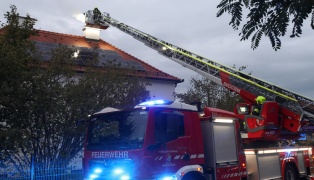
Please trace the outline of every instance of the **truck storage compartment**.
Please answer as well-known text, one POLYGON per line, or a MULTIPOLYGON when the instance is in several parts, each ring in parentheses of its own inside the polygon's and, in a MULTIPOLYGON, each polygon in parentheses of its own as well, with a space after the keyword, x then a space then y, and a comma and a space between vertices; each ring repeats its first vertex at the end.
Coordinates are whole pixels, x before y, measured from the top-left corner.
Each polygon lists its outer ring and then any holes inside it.
POLYGON ((277 153, 270 153, 266 154, 246 154, 247 165, 248 175, 249 180, 254 180, 258 179, 260 180, 277 179, 281 179, 281 170, 280 165, 279 154, 277 153))
POLYGON ((232 120, 228 119, 233 123, 228 123, 204 121, 201 122, 201 125, 203 137, 204 147, 205 167, 212 167, 228 165, 237 164, 238 162, 237 146, 236 143, 235 124, 232 120))

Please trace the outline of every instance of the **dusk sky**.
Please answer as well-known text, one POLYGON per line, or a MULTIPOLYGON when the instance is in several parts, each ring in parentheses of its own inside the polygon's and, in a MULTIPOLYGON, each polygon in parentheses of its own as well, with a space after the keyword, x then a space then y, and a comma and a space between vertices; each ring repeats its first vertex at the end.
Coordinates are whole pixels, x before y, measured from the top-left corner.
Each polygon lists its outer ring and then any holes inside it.
MULTIPOLYGON (((4 13, 10 10, 10 5, 16 5, 18 11, 21 16, 28 14, 37 20, 35 27, 37 29, 55 32, 83 36, 84 23, 75 18, 80 14, 98 7, 100 11, 110 13, 111 17, 130 26, 180 47, 227 66, 247 66, 246 73, 252 72, 253 76, 268 82, 312 99, 314 99, 314 48, 313 44, 314 40, 314 31, 310 26, 310 19, 304 22, 303 27, 303 33, 300 38, 290 38, 291 31, 292 27, 290 25, 285 38, 281 38, 282 42, 282 46, 280 50, 274 51, 271 46, 269 39, 263 36, 260 46, 255 50, 251 49, 251 41, 240 41, 239 31, 234 31, 230 25, 229 27, 230 15, 224 15, 218 18, 216 16, 218 9, 216 8, 220 0, 129 0, 68 0, 64 1, 60 0, 1 0, 0 5, 0 22, 5 22, 4 13)), ((144 45, 127 34, 113 27, 111 27, 101 32, 101 39, 163 71, 184 80, 184 83, 180 83, 175 90, 181 92, 185 92, 189 84, 190 77, 197 77, 196 73, 162 56, 155 51, 144 45)))

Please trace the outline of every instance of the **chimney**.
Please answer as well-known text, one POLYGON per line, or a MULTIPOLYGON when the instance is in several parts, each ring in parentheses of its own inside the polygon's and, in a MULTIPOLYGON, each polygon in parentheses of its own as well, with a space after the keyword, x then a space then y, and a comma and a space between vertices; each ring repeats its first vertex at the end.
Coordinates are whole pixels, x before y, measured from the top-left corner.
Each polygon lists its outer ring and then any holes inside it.
MULTIPOLYGON (((22 26, 26 19, 26 17, 20 16, 18 16, 18 25, 21 26, 22 26)), ((34 25, 35 21, 38 21, 36 19, 32 18, 30 18, 32 24, 33 23, 34 25)))
POLYGON ((84 35, 86 39, 98 41, 100 40, 100 32, 101 30, 97 28, 87 27, 87 26, 82 30, 84 31, 84 35))

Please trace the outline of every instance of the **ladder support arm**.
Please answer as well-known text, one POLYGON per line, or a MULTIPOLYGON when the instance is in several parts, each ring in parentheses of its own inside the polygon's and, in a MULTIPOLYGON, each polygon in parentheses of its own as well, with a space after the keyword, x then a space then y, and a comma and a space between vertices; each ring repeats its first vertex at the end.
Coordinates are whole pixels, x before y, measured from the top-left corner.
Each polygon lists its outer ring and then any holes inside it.
POLYGON ((267 100, 279 102, 283 107, 288 109, 299 116, 297 118, 303 118, 305 117, 314 120, 314 102, 313 100, 287 90, 239 71, 233 68, 225 66, 172 44, 155 37, 129 26, 114 19, 107 13, 103 13, 100 15, 95 16, 92 11, 88 11, 85 15, 86 25, 92 26, 96 24, 100 25, 100 27, 111 25, 128 34, 145 44, 147 46, 155 50, 159 53, 180 64, 188 68, 229 89, 233 91, 240 89, 240 91, 236 92, 244 98, 253 102, 255 97, 259 95, 265 96, 267 100), (223 80, 222 75, 228 76, 228 82, 223 80))

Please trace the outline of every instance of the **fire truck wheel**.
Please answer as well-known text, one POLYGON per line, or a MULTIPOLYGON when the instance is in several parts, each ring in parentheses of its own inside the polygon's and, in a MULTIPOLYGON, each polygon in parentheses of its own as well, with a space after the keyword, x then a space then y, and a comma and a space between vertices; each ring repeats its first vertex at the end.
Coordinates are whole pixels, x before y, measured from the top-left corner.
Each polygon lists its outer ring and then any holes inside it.
POLYGON ((288 180, 297 180, 297 174, 295 168, 291 165, 288 164, 285 168, 285 178, 283 179, 288 180))
POLYGON ((187 174, 181 179, 184 180, 206 180, 204 176, 202 174, 198 173, 191 172, 187 174))

